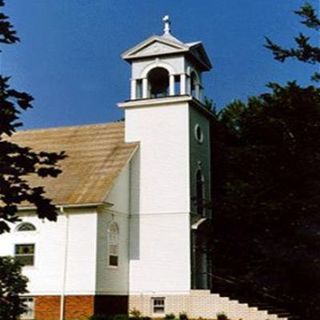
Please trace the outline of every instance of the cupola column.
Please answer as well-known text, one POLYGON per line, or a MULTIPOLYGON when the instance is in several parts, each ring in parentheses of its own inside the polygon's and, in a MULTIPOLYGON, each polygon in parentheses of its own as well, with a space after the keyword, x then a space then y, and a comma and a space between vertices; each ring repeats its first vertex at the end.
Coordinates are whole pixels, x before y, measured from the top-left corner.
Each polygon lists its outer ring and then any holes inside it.
POLYGON ((131 97, 130 95, 131 100, 135 100, 137 98, 137 94, 136 90, 137 86, 137 81, 135 79, 131 79, 131 97))
POLYGON ((148 98, 148 80, 147 78, 143 78, 142 81, 142 98, 148 98))
POLYGON ((169 79, 169 95, 171 96, 175 95, 175 76, 172 74, 170 74, 169 79))
POLYGON ((195 98, 199 100, 200 100, 200 85, 198 82, 195 87, 195 98))
POLYGON ((187 82, 186 80, 187 84, 186 82, 187 86, 187 90, 186 94, 191 95, 191 79, 189 75, 187 77, 187 82))
POLYGON ((185 95, 186 93, 186 80, 187 80, 185 72, 184 74, 183 72, 180 76, 180 93, 181 95, 185 95))

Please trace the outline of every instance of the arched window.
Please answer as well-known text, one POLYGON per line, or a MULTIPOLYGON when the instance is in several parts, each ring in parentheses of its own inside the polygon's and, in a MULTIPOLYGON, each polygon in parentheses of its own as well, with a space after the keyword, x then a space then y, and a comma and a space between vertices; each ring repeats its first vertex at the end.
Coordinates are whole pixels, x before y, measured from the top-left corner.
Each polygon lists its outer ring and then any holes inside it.
POLYGON ((107 238, 108 244, 108 265, 113 267, 117 267, 119 264, 119 228, 117 224, 118 223, 113 222, 109 225, 108 232, 108 240, 107 238))
POLYGON ((20 232, 21 231, 36 231, 36 227, 32 224, 27 222, 22 222, 24 223, 19 224, 16 229, 16 231, 20 232))
POLYGON ((149 72, 147 77, 149 86, 150 97, 153 98, 165 97, 169 95, 169 72, 164 68, 160 67, 156 67, 150 71, 149 72))
POLYGON ((204 213, 204 206, 203 208, 204 202, 204 178, 200 169, 196 173, 196 198, 197 212, 199 215, 203 215, 204 213))

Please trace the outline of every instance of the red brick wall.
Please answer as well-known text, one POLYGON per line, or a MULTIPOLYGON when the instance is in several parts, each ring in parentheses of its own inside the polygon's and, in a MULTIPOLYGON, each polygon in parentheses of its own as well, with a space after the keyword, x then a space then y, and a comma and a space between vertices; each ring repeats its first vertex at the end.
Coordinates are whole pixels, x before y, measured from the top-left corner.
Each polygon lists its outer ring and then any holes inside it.
POLYGON ((70 320, 88 317, 94 314, 94 296, 66 296, 65 299, 65 311, 64 318, 70 320))
MULTIPOLYGON (((65 296, 64 318, 70 320, 88 317, 94 313, 94 296, 65 296)), ((60 296, 37 296, 35 299, 35 315, 37 320, 60 320, 60 296)))
POLYGON ((35 298, 35 315, 37 320, 59 320, 60 310, 60 296, 38 296, 36 297, 35 298))

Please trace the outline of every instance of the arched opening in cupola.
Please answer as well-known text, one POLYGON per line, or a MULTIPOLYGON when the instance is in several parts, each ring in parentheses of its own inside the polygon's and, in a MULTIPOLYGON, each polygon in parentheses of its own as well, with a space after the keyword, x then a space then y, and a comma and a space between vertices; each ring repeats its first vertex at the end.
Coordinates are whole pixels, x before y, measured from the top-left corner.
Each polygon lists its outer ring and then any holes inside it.
POLYGON ((169 95, 169 72, 164 68, 160 67, 156 67, 149 72, 147 77, 148 79, 150 97, 152 98, 156 98, 165 97, 169 95))

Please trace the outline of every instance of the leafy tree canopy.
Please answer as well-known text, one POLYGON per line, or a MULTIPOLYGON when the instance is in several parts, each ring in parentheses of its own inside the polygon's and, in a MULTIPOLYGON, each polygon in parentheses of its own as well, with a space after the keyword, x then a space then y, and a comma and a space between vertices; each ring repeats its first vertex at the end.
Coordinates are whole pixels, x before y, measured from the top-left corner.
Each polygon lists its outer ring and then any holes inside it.
MULTIPOLYGON (((287 58, 293 58, 298 60, 304 62, 312 64, 316 64, 320 62, 320 47, 310 44, 310 37, 305 36, 305 35, 301 33, 294 38, 297 46, 295 48, 291 48, 287 49, 280 46, 268 38, 266 38, 266 48, 272 50, 275 59, 283 63, 287 58)), ((307 3, 301 7, 300 10, 295 11, 296 14, 302 18, 301 23, 318 33, 320 29, 320 21, 315 10, 310 3, 307 3)), ((312 79, 318 81, 320 80, 320 73, 316 71, 312 78, 312 79)))
MULTIPOLYGON (((320 316, 320 271, 319 267, 320 257, 320 172, 320 89, 314 86, 301 87, 293 81, 283 86, 273 83, 268 85, 271 91, 251 98, 246 102, 236 101, 217 114, 212 133, 213 149, 214 186, 213 190, 214 228, 214 273, 221 279, 213 285, 233 297, 244 297, 248 300, 254 300, 258 297, 286 307, 296 314, 310 320, 317 320, 320 316)), ((284 49, 267 38, 267 47, 271 49, 276 59, 282 61, 289 57, 310 63, 319 63, 319 49, 311 45, 306 37, 300 35, 296 40, 298 48, 284 49)), ((313 8, 307 3, 296 13, 304 18, 303 22, 307 27, 319 29, 319 21, 313 8)))
POLYGON ((11 257, 0 257, 0 319, 15 320, 25 311, 25 307, 22 300, 18 297, 21 294, 27 293, 27 283, 28 279, 21 274, 21 265, 11 257))

